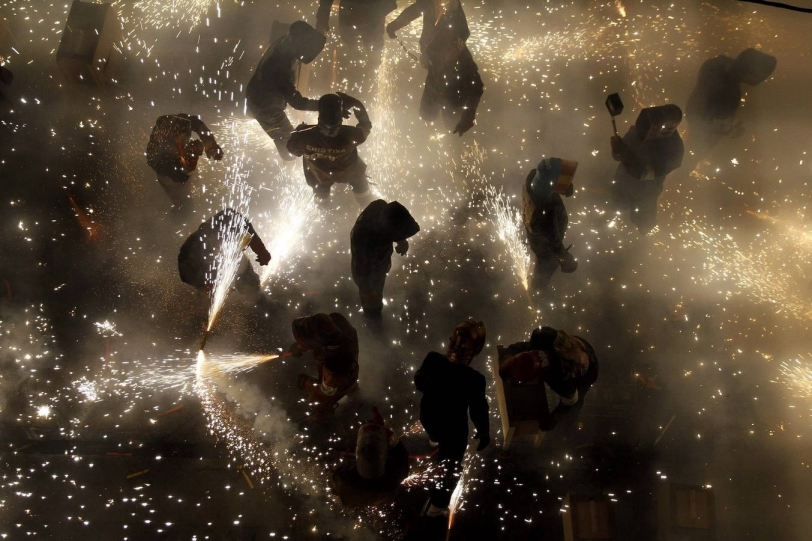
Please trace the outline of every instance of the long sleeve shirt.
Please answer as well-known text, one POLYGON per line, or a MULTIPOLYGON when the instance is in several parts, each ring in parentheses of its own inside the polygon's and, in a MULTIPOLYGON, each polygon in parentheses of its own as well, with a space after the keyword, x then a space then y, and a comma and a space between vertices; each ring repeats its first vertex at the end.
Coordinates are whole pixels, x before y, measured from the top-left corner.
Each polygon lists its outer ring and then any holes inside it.
POLYGON ((405 240, 416 234, 420 230, 419 226, 412 216, 403 208, 402 216, 397 223, 388 223, 384 216, 386 210, 389 204, 382 200, 376 200, 369 204, 358 217, 351 233, 352 276, 361 276, 379 273, 387 273, 391 267, 391 258, 393 254, 393 243, 405 240))
POLYGON ((432 40, 440 18, 444 19, 443 23, 453 29, 462 40, 466 41, 470 35, 466 17, 459 1, 453 0, 453 5, 439 14, 434 0, 417 0, 405 9, 390 24, 390 30, 397 31, 406 26, 422 15, 422 31, 419 43, 421 52, 424 52, 427 46, 432 40))
POLYGON ((298 110, 318 111, 318 100, 309 99, 302 96, 295 86, 297 69, 300 65, 300 61, 292 52, 289 39, 286 35, 273 44, 263 55, 255 71, 246 88, 246 96, 249 109, 256 112, 261 111, 283 111, 287 104, 298 110))
POLYGON ((563 239, 568 226, 568 216, 561 196, 557 193, 553 193, 546 197, 538 197, 533 194, 530 187, 536 171, 532 170, 528 175, 523 192, 523 220, 531 243, 544 243, 551 252, 558 255, 562 254, 565 250, 563 243, 563 239))

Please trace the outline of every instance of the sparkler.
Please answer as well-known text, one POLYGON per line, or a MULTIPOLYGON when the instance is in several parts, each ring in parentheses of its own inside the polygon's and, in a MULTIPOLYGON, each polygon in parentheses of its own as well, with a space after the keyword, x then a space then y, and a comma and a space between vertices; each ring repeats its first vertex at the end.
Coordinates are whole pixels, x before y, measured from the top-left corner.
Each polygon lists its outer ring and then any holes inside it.
POLYGON ((793 396, 804 399, 812 399, 812 361, 803 356, 799 355, 796 359, 782 362, 779 368, 782 383, 788 387, 792 392, 793 396))

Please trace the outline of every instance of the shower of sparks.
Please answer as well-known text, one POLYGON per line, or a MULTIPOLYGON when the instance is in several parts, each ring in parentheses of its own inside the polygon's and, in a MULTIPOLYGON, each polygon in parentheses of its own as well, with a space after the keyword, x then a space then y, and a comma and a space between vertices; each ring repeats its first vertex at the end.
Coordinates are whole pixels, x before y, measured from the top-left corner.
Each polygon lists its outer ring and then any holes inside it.
POLYGON ((531 259, 529 253, 520 208, 514 204, 501 188, 495 187, 491 180, 481 169, 485 156, 484 150, 474 141, 467 153, 463 157, 463 164, 468 178, 474 182, 477 190, 484 194, 484 206, 485 214, 494 227, 499 241, 504 244, 513 271, 525 291, 529 290, 529 283, 531 259))
POLYGON ((37 408, 37 416, 43 418, 47 418, 49 417, 51 413, 51 409, 49 406, 45 405, 37 408))
MULTIPOLYGON (((208 275, 215 278, 210 296, 211 302, 207 327, 205 331, 210 331, 213 327, 229 293, 243 257, 243 252, 250 242, 251 237, 245 221, 236 216, 232 219, 221 220, 221 228, 218 232, 219 248, 208 275)), ((227 182, 230 192, 222 203, 222 209, 232 209, 243 217, 247 216, 251 191, 246 183, 247 177, 244 154, 238 154, 231 158, 232 162, 229 167, 229 178, 227 182)))
POLYGON ((123 336, 116 331, 116 327, 115 323, 109 322, 107 319, 103 322, 98 322, 94 323, 97 331, 101 336, 106 337, 112 337, 123 336))
POLYGON ((781 375, 780 380, 791 391, 793 396, 804 399, 812 399, 812 363, 809 359, 799 355, 795 360, 782 362, 779 369, 781 375))
POLYGON ((213 5, 217 4, 217 11, 219 16, 219 4, 214 0, 139 0, 134 5, 135 10, 143 24, 157 29, 164 28, 174 29, 183 26, 187 26, 190 32, 198 25, 213 5))
MULTIPOLYGON (((272 257, 271 262, 261 270, 261 284, 265 284, 272 278, 283 272, 290 272, 304 251, 305 241, 309 238, 315 224, 321 219, 313 199, 312 189, 300 178, 283 178, 288 182, 283 182, 276 192, 277 209, 273 212, 267 212, 260 214, 255 226, 260 237, 264 239, 272 257)), ((282 177, 287 177, 288 167, 282 170, 282 177)))

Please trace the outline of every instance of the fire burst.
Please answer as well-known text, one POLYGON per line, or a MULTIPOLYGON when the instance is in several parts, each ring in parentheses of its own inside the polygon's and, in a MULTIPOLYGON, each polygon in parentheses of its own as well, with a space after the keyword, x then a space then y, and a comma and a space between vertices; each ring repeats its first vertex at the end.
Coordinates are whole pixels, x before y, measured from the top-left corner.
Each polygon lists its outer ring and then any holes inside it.
POLYGON ((805 399, 812 399, 812 362, 800 355, 795 360, 782 362, 779 369, 781 374, 781 382, 785 384, 792 392, 794 396, 805 399))

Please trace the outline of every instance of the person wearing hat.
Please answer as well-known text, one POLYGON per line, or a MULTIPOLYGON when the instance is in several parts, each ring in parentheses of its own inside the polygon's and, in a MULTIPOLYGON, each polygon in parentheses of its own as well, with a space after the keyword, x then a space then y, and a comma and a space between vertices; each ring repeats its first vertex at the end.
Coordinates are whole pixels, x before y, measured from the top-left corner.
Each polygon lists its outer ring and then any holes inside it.
POLYGON ((347 462, 335 470, 331 477, 331 485, 341 504, 348 507, 361 507, 382 505, 391 502, 394 498, 400 485, 409 473, 409 453, 403 444, 386 425, 377 408, 373 408, 373 419, 359 427, 356 441, 355 460, 347 462))
POLYGON ((490 432, 485 377, 469 365, 473 359, 484 347, 486 336, 485 326, 482 322, 467 320, 457 325, 451 334, 446 355, 433 351, 428 354, 414 377, 415 387, 423 395, 420 404, 420 420, 430 440, 430 444, 439 446, 437 458, 443 469, 443 475, 424 508, 425 515, 431 517, 447 516, 451 497, 459 478, 459 469, 468 445, 468 422, 469 416, 476 429, 475 439, 480 440, 476 451, 482 451, 490 444, 490 432))
POLYGON ((741 84, 755 86, 763 82, 772 75, 777 65, 777 58, 750 47, 738 55, 735 59, 722 55, 710 59, 704 62, 700 69, 695 87, 688 100, 686 110, 686 118, 690 126, 690 145, 695 155, 704 157, 723 137, 739 137, 744 131, 743 123, 736 120, 736 114, 741 105, 742 92, 741 84))
POLYGON ((475 62, 463 39, 452 29, 443 27, 436 32, 426 47, 424 56, 428 70, 420 105, 420 117, 426 121, 433 121, 442 116, 444 123, 451 129, 452 133, 462 136, 474 126, 479 103, 484 91, 484 85, 475 62))
POLYGON ((559 268, 565 273, 573 273, 577 268, 577 262, 562 242, 568 225, 568 215, 560 194, 570 197, 575 191, 572 182, 578 162, 556 158, 546 158, 534 169, 529 172, 522 191, 523 211, 523 220, 528 237, 530 247, 536 258, 535 269, 532 284, 535 291, 546 289, 555 271, 559 268))
POLYGON ((682 110, 673 104, 659 106, 642 109, 636 121, 622 139, 618 136, 612 136, 611 141, 613 159, 620 162, 614 177, 612 189, 614 201, 622 208, 629 210, 631 222, 637 226, 640 233, 647 234, 657 225, 658 197, 662 193, 666 176, 681 166, 684 155, 684 144, 677 129, 682 119, 682 110))
POLYGON ((193 181, 192 177, 197 167, 199 157, 205 152, 209 159, 217 161, 221 160, 224 153, 217 143, 212 133, 198 116, 181 113, 161 116, 157 119, 150 136, 146 152, 147 162, 157 175, 158 182, 172 202, 175 209, 179 210, 189 203, 193 181), (192 139, 192 133, 198 134, 199 139, 192 139))
POLYGON ((380 199, 369 204, 361 213, 351 231, 351 270, 354 283, 358 286, 361 305, 366 318, 377 318, 381 316, 383 305, 383 294, 386 277, 391 267, 391 258, 395 250, 399 255, 405 255, 410 247, 407 239, 419 232, 420 227, 405 207, 396 201, 388 203, 380 199))
MULTIPOLYGON (((515 385, 545 383, 559 398, 559 403, 552 413, 549 412, 546 396, 540 401, 540 410, 538 414, 540 431, 551 431, 564 416, 580 410, 586 395, 598 378, 598 361, 592 346, 584 339, 550 327, 542 327, 534 330, 529 341, 516 343, 504 348, 499 345, 499 373, 504 380, 515 385)), ((544 384, 539 387, 544 393, 544 384)))
POLYGON ((354 196, 362 210, 374 199, 366 175, 366 163, 358 156, 357 147, 367 139, 372 127, 369 117, 363 104, 357 99, 342 93, 324 95, 318 101, 318 125, 301 124, 292 134, 287 144, 288 151, 295 156, 303 157, 304 176, 308 185, 312 187, 317 204, 325 205, 329 200, 332 184, 337 183, 349 184, 352 188, 354 196), (343 126, 343 118, 348 117, 353 111, 359 123, 355 126, 343 126))
POLYGON ((270 46, 263 55, 246 87, 246 105, 249 112, 274 142, 282 159, 293 161, 294 157, 287 150, 286 145, 293 128, 285 112, 287 105, 299 110, 316 111, 318 102, 304 97, 296 88, 296 74, 301 63, 308 64, 314 60, 324 48, 326 37, 304 21, 296 21, 290 25, 288 33, 270 46))
POLYGON ((318 376, 314 378, 305 374, 300 374, 297 381, 299 388, 306 393, 312 410, 308 417, 308 422, 324 424, 330 421, 339 402, 357 384, 359 344, 356 331, 345 317, 338 313, 320 313, 296 319, 291 323, 295 341, 289 350, 292 356, 297 357, 311 351, 317 367, 318 376))
MULTIPOLYGON (((245 247, 250 247, 256 255, 256 261, 263 267, 271 261, 271 255, 249 221, 243 216, 232 209, 228 208, 203 222, 195 232, 187 238, 180 250, 178 257, 178 269, 181 280, 201 291, 209 293, 213 288, 218 276, 217 257, 224 238, 245 239, 245 247)), ((243 255, 235 274, 236 286, 238 290, 247 292, 260 290, 260 278, 254 270, 247 256, 243 255)))

